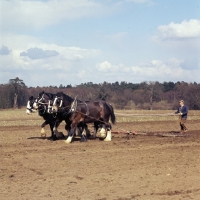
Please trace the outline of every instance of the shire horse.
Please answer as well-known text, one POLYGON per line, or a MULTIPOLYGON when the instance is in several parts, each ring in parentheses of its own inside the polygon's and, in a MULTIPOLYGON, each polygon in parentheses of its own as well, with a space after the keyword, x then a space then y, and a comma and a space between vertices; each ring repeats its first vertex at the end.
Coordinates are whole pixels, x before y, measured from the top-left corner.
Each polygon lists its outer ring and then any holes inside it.
MULTIPOLYGON (((52 112, 52 101, 57 95, 58 94, 47 93, 43 91, 44 92, 39 93, 38 97, 36 98, 35 99, 32 95, 29 99, 27 103, 27 107, 26 112, 27 114, 31 114, 31 113, 36 111, 37 109, 39 115, 42 116, 45 121, 41 126, 42 127, 41 131, 41 135, 42 137, 46 137, 44 127, 49 124, 51 132, 51 138, 54 140, 56 140, 60 138, 64 138, 64 136, 62 132, 58 132, 57 128, 64 119, 66 123, 65 129, 69 134, 70 128, 70 127, 68 119, 63 117, 62 115, 55 113, 52 112)), ((83 142, 87 141, 87 139, 86 135, 82 134, 82 136, 80 133, 84 132, 82 131, 87 131, 87 125, 82 123, 80 123, 77 128, 77 133, 81 135, 81 142, 83 142)))
POLYGON ((65 136, 60 132, 56 131, 55 133, 54 128, 56 122, 58 125, 63 121, 57 119, 55 116, 49 113, 48 109, 51 109, 50 103, 50 99, 47 103, 46 97, 45 99, 45 94, 45 93, 43 92, 39 93, 39 94, 37 98, 30 96, 28 101, 27 104, 26 110, 26 114, 30 114, 34 112, 38 111, 39 116, 43 117, 44 121, 45 120, 43 124, 41 126, 41 137, 46 137, 46 135, 44 127, 49 124, 51 132, 51 138, 54 140, 56 140, 60 138, 62 138, 65 136))
POLYGON ((94 131, 93 138, 96 138, 96 134, 99 127, 101 125, 101 129, 100 133, 102 138, 105 138, 104 141, 111 141, 111 125, 109 122, 110 118, 113 125, 114 124, 116 120, 113 107, 111 105, 104 101, 90 101, 82 102, 71 97, 61 92, 61 93, 56 94, 58 95, 54 98, 52 109, 53 113, 61 113, 64 118, 68 123, 70 125, 70 129, 68 137, 66 141, 64 142, 69 143, 71 143, 73 138, 75 134, 75 131, 78 125, 81 124, 94 123, 95 130, 94 131))

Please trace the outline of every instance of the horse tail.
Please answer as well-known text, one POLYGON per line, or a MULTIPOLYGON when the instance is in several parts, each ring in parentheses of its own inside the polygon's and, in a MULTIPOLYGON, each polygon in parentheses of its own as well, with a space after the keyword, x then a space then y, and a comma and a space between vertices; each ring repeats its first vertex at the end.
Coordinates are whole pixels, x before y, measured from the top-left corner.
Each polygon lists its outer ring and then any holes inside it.
POLYGON ((115 114, 114 113, 114 109, 112 105, 110 104, 108 104, 110 108, 111 114, 110 112, 111 116, 111 120, 112 124, 115 124, 116 120, 115 114))

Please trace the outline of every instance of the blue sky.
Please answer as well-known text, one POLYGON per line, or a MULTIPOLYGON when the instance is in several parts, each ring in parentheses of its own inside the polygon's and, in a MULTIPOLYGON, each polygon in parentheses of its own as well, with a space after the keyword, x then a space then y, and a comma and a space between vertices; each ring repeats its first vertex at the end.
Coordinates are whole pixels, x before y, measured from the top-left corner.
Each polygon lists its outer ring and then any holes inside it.
POLYGON ((17 77, 23 80, 27 86, 58 86, 61 84, 65 86, 70 84, 73 86, 88 82, 99 83, 107 82, 111 83, 125 81, 125 82, 140 83, 144 81, 175 82, 180 81, 200 83, 200 0, 167 0, 163 1, 159 0, 20 0, 0 0, 0 84, 8 83, 9 79, 17 77))

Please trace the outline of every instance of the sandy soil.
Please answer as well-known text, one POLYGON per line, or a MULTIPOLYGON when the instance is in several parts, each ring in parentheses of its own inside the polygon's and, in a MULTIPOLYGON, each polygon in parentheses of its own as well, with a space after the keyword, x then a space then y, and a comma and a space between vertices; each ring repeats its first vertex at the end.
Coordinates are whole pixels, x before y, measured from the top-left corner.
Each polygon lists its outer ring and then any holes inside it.
MULTIPOLYGON (((120 123, 112 128, 116 130, 137 130, 140 134, 147 130, 151 134, 141 135, 130 135, 129 140, 124 133, 115 134, 111 142, 105 142, 98 139, 94 140, 90 140, 86 143, 81 143, 77 140, 70 144, 65 144, 64 140, 52 141, 47 138, 44 139, 40 137, 40 127, 36 126, 12 126, 0 127, 0 150, 1 154, 0 171, 0 200, 45 200, 49 199, 62 200, 72 199, 83 200, 170 200, 181 200, 200 199, 200 130, 193 130, 192 122, 190 122, 190 130, 184 136, 176 137, 174 136, 164 137, 154 134, 163 130, 168 134, 176 126, 162 122, 145 122, 144 124, 138 123, 120 123)), ((200 121, 194 121, 195 126, 200 125, 200 121)), ((173 135, 178 135, 175 130, 173 135)), ((50 131, 46 134, 50 137, 50 131)))

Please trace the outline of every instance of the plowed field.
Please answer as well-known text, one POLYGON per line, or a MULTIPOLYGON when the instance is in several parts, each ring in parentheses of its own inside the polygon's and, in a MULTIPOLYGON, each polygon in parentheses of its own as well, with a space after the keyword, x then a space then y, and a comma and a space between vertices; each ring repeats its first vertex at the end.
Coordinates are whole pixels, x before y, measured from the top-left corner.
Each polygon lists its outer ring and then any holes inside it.
MULTIPOLYGON (((9 111, 13 114, 8 116, 4 114, 0 119, 0 198, 2 200, 50 200, 48 199, 57 200, 123 200, 181 200, 200 199, 200 119, 186 121, 189 130, 185 135, 181 136, 177 132, 179 129, 178 122, 173 120, 167 121, 152 121, 118 122, 113 126, 113 130, 124 130, 147 134, 130 135, 129 139, 125 133, 113 134, 112 142, 105 142, 97 138, 96 140, 89 140, 85 143, 79 142, 79 138, 75 139, 71 144, 67 144, 62 140, 52 141, 48 138, 50 134, 49 127, 46 127, 47 134, 47 138, 40 138, 40 124, 44 121, 39 116, 29 117, 22 117, 22 112, 15 116, 13 111, 9 111), (169 137, 155 133, 162 133, 171 134, 169 137)), ((66 135, 63 124, 58 128, 66 135)))

